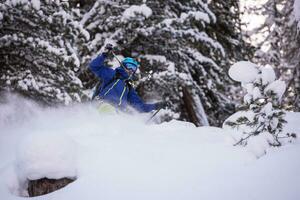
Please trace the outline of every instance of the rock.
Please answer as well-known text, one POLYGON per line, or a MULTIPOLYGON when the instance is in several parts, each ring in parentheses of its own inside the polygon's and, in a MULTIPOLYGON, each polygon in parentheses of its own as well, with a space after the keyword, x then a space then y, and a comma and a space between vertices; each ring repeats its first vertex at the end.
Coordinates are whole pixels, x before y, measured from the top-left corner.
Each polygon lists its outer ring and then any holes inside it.
POLYGON ((60 189, 73 182, 75 180, 73 179, 67 178, 55 179, 41 178, 43 179, 33 180, 29 180, 28 187, 28 191, 29 197, 33 197, 47 194, 60 189))

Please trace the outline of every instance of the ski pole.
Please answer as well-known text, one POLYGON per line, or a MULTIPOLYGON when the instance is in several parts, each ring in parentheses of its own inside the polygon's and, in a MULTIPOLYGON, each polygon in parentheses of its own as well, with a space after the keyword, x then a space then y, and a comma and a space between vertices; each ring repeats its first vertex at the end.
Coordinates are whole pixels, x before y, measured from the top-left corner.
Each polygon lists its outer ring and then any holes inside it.
POLYGON ((111 49, 112 54, 117 60, 123 68, 127 71, 127 69, 126 68, 116 55, 111 49))
POLYGON ((157 110, 146 122, 147 123, 149 123, 158 113, 161 109, 161 108, 157 110))

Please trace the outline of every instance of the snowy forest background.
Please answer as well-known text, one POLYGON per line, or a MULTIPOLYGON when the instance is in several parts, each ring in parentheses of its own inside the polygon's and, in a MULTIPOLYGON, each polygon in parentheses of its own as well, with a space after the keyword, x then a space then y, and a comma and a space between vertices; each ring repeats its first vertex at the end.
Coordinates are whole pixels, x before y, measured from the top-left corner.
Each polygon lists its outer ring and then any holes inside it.
MULTIPOLYGON (((165 100, 171 103, 171 107, 160 114, 161 120, 179 119, 192 122, 197 126, 206 125, 220 126, 227 117, 238 110, 244 94, 240 85, 229 78, 228 71, 231 65, 238 61, 247 60, 262 66, 272 66, 278 78, 286 83, 287 89, 282 99, 283 107, 287 110, 300 111, 299 95, 300 91, 300 0, 274 0, 258 1, 251 0, 252 4, 245 4, 246 1, 232 0, 192 0, 121 0, 109 1, 97 0, 75 1, 41 0, 3 0, 0 4, 0 101, 5 101, 5 92, 15 92, 34 100, 46 106, 68 105, 73 103, 90 101, 92 90, 98 80, 87 68, 89 61, 100 53, 104 45, 109 42, 115 44, 118 49, 118 57, 130 56, 135 58, 142 64, 138 73, 139 79, 135 84, 139 94, 147 101, 156 101, 165 100), (250 23, 257 22, 252 30, 243 18, 247 18, 250 23)), ((116 65, 115 61, 111 59, 110 65, 116 65)))

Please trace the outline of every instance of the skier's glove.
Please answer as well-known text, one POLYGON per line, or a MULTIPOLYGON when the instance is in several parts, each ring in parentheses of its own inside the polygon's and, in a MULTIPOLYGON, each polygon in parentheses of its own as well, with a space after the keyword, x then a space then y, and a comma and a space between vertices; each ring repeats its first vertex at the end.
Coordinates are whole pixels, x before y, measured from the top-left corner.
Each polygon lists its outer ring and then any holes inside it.
POLYGON ((108 56, 109 55, 111 54, 113 49, 113 45, 109 43, 107 44, 106 45, 104 49, 103 53, 108 56))
POLYGON ((168 107, 169 107, 169 103, 164 101, 156 103, 156 108, 159 109, 164 109, 168 107))

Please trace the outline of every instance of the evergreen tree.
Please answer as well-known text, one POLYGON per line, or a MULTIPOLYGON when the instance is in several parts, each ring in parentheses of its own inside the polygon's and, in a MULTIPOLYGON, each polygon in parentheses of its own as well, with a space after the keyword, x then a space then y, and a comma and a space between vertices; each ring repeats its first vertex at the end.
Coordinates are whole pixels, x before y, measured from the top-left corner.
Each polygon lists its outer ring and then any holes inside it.
POLYGON ((284 133, 282 132, 284 123, 286 123, 284 117, 285 113, 282 109, 281 104, 281 99, 286 87, 285 82, 276 79, 275 71, 270 67, 259 67, 251 62, 244 62, 239 62, 233 65, 229 71, 230 76, 235 80, 240 82, 247 92, 244 98, 243 106, 241 107, 244 112, 240 112, 239 117, 234 120, 228 120, 225 124, 244 131, 243 133, 236 143, 235 145, 247 145, 249 141, 255 136, 263 136, 271 146, 279 146, 282 144, 283 138, 288 138, 295 137, 295 134, 284 133))
POLYGON ((250 35, 254 34, 259 35, 265 38, 257 44, 258 49, 255 54, 256 58, 255 61, 257 61, 263 65, 269 64, 273 66, 278 69, 281 63, 282 59, 282 53, 281 49, 282 43, 281 37, 283 33, 284 15, 283 10, 285 6, 285 0, 267 0, 266 2, 258 4, 259 5, 254 4, 250 7, 246 8, 249 14, 256 15, 260 16, 264 18, 263 22, 259 24, 259 26, 253 30, 251 30, 247 33, 250 35))
POLYGON ((288 108, 298 112, 300 111, 300 64, 299 60, 300 54, 300 37, 299 33, 300 25, 300 2, 296 0, 291 1, 287 1, 284 11, 285 15, 285 22, 283 28, 282 42, 283 56, 284 62, 285 64, 282 69, 283 78, 287 83, 287 91, 284 99, 286 103, 289 107, 288 108))
POLYGON ((1 65, 0 90, 8 90, 21 93, 26 96, 42 102, 48 104, 59 102, 67 104, 73 101, 80 101, 82 96, 82 83, 76 76, 76 72, 79 68, 81 62, 77 54, 77 46, 89 38, 88 32, 86 32, 74 18, 69 8, 68 3, 57 1, 44 0, 29 1, 25 0, 23 1, 6 1, 0 4, 0 11, 1 15, 0 26, 0 53, 1 57, 0 62, 1 65))
MULTIPOLYGON (((212 31, 216 34, 217 40, 221 43, 223 47, 226 52, 226 57, 222 61, 221 65, 223 69, 224 73, 228 71, 230 66, 234 63, 241 60, 250 60, 253 58, 255 50, 252 44, 247 42, 242 30, 241 14, 240 5, 240 0, 230 0, 226 1, 220 0, 215 0, 210 3, 212 11, 216 14, 217 20, 215 24, 212 24, 212 31)), ((236 103, 229 104, 224 108, 227 112, 221 112, 219 118, 223 119, 227 118, 230 113, 234 112, 234 105, 235 107, 241 102, 235 102, 241 98, 241 93, 239 85, 235 82, 227 79, 227 72, 223 80, 227 82, 224 84, 225 94, 231 98, 231 101, 236 103)))
MULTIPOLYGON (((222 45, 226 51, 226 59, 224 59, 224 62, 228 62, 228 64, 232 64, 240 60, 248 60, 252 58, 254 53, 253 46, 246 42, 244 36, 245 36, 242 31, 242 27, 241 16, 242 14, 240 8, 240 0, 230 0, 226 1, 220 0, 215 0, 210 3, 212 11, 213 11, 217 18, 217 22, 211 26, 216 35, 218 40, 222 45)), ((230 65, 226 66, 227 71, 230 65)))
POLYGON ((299 98, 297 95, 299 92, 299 66, 298 62, 299 58, 299 40, 297 24, 295 20, 293 9, 295 0, 290 1, 286 0, 268 0, 259 7, 255 6, 249 9, 256 13, 265 16, 264 22, 256 29, 251 31, 252 33, 259 34, 265 37, 263 41, 256 46, 265 48, 256 52, 256 61, 264 65, 269 64, 274 66, 277 73, 281 75, 280 78, 286 82, 288 86, 287 90, 283 99, 284 105, 286 108, 294 110, 299 110, 299 98))

